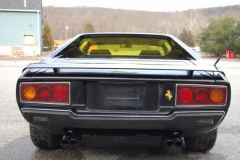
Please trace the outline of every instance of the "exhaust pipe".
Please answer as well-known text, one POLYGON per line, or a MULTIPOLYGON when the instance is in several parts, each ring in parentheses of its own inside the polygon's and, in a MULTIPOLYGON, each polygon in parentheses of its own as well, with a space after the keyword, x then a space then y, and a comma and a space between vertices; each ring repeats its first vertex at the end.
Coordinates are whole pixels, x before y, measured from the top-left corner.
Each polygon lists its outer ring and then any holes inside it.
POLYGON ((69 141, 70 146, 75 147, 76 147, 80 144, 78 138, 77 138, 70 139, 70 143, 69 141))
POLYGON ((60 142, 60 145, 65 148, 70 146, 69 139, 68 137, 64 136, 60 142))
POLYGON ((183 141, 182 140, 179 140, 175 141, 175 146, 179 148, 182 148, 183 146, 183 141))
POLYGON ((75 134, 72 130, 68 130, 70 131, 67 131, 66 135, 64 135, 60 142, 60 145, 65 148, 68 147, 77 147, 80 143, 81 138, 75 134))
POLYGON ((173 140, 167 140, 166 145, 169 147, 173 147, 174 143, 173 140))

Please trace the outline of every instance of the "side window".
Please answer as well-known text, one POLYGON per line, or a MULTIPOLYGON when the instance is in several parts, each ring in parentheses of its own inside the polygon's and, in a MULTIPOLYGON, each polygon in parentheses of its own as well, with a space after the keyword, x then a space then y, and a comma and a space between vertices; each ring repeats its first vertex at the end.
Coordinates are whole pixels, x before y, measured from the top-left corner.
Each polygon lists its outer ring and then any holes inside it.
POLYGON ((90 46, 90 42, 86 41, 83 41, 80 46, 79 49, 85 53, 88 53, 88 50, 90 46))
POLYGON ((162 47, 164 51, 165 54, 169 53, 172 49, 171 45, 167 42, 164 42, 162 45, 162 47))

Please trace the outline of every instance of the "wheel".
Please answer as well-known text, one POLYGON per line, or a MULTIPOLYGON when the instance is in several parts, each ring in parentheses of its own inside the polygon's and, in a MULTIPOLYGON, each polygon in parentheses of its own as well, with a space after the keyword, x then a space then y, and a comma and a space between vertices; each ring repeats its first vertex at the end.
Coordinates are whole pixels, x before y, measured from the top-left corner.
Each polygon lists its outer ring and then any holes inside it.
POLYGON ((185 139, 185 143, 186 147, 189 151, 199 152, 202 152, 207 151, 212 149, 216 141, 217 137, 217 129, 214 130, 206 134, 203 134, 199 136, 193 137, 187 137, 183 139, 185 139))
POLYGON ((30 125, 30 133, 31 139, 33 143, 36 147, 38 147, 42 149, 56 149, 61 147, 60 145, 60 141, 62 137, 63 136, 51 134, 46 132, 44 132, 41 130, 37 128, 30 125))

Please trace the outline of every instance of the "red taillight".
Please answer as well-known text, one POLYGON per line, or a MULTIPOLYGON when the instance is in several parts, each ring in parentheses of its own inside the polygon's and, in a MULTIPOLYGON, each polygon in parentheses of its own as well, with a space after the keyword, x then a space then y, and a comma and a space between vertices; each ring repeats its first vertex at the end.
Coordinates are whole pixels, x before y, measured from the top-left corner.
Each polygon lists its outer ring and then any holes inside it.
POLYGON ((39 88, 38 93, 41 98, 45 99, 49 99, 50 98, 52 93, 51 88, 50 88, 47 86, 43 86, 39 88))
POLYGON ((63 87, 56 87, 54 91, 54 93, 55 97, 59 100, 64 100, 62 99, 66 98, 67 94, 67 90, 63 87))
POLYGON ((189 102, 192 98, 192 91, 189 89, 184 89, 180 91, 180 96, 179 94, 181 101, 182 101, 186 103, 187 102, 189 102))
POLYGON ((70 102, 70 83, 65 82, 59 83, 60 82, 52 83, 34 83, 29 83, 25 82, 27 83, 21 83, 20 85, 20 89, 21 101, 23 102, 27 102, 46 103, 55 103, 59 104, 60 103, 65 104, 69 104, 70 102), (36 91, 35 96, 33 96, 33 92, 34 90, 36 91))
POLYGON ((194 106, 195 105, 199 106, 216 105, 224 105, 226 104, 227 96, 227 90, 226 86, 220 86, 196 85, 177 85, 177 92, 176 105, 190 105, 194 106))
POLYGON ((201 103, 208 99, 208 93, 206 89, 200 89, 196 91, 195 95, 195 99, 196 101, 201 103))

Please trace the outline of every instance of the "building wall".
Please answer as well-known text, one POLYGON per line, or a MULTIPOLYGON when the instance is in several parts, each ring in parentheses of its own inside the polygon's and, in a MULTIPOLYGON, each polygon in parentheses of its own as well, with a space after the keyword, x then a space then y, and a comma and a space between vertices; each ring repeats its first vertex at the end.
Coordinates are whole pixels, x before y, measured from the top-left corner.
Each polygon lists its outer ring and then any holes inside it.
POLYGON ((25 0, 26 4, 25 6, 24 4, 24 0, 0 0, 0 9, 8 9, 25 10, 42 10, 42 0, 25 0))
POLYGON ((41 53, 41 16, 42 18, 41 13, 35 12, 26 12, 6 11, 0 11, 0 55, 7 55, 12 56, 12 47, 21 47, 23 54, 22 56, 33 56, 40 55, 41 53), (34 44, 32 45, 25 45, 24 42, 24 35, 34 35, 34 44), (39 18, 38 16, 39 13, 39 18))

